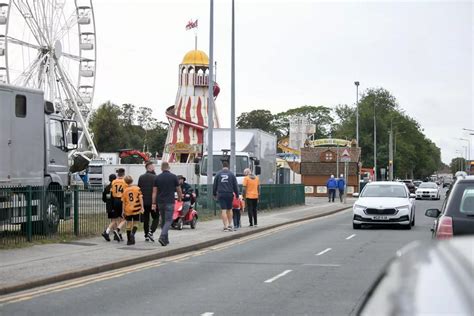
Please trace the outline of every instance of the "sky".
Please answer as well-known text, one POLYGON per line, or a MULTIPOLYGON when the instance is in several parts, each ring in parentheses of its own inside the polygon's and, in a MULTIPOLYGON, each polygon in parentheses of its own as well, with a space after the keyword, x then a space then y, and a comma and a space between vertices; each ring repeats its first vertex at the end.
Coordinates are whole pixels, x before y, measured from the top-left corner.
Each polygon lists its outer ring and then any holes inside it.
MULTIPOLYGON (((471 1, 374 1, 236 0, 236 115, 256 109, 267 109, 275 113, 303 105, 322 105, 332 108, 339 104, 355 105, 356 91, 353 81, 360 81, 360 92, 368 88, 384 87, 393 94, 404 111, 419 122, 425 133, 441 150, 443 162, 448 163, 469 143, 458 138, 474 139, 463 128, 474 129, 473 78, 474 68, 473 45, 474 31, 473 18, 474 8, 471 1)), ((164 109, 174 104, 178 82, 178 67, 185 53, 194 48, 194 31, 185 31, 185 24, 192 19, 199 19, 198 48, 209 53, 209 0, 149 0, 96 0, 94 4, 97 39, 97 79, 94 103, 96 107, 109 100, 117 104, 128 103, 153 108, 155 118, 165 121, 164 109)), ((222 128, 230 125, 231 0, 215 0, 214 58, 217 62, 217 79, 222 90, 216 102, 222 128)), ((474 159, 474 144, 470 154, 474 159)))

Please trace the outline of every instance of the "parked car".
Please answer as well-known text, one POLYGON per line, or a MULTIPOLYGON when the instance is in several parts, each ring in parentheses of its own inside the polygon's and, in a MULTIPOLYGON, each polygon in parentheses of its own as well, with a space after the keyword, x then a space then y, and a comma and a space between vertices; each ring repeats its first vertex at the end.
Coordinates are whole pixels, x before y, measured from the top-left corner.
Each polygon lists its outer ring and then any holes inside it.
POLYGON ((411 191, 409 192, 414 194, 416 191, 416 187, 412 180, 409 179, 405 180, 401 180, 399 181, 405 183, 405 184, 409 190, 409 191, 411 191))
POLYGON ((459 176, 451 189, 451 193, 446 198, 441 210, 437 209, 428 209, 425 213, 426 216, 436 218, 432 230, 434 239, 448 239, 454 236, 463 235, 474 234, 474 176, 459 176))
POLYGON ((416 195, 416 199, 430 199, 439 200, 440 198, 440 192, 439 187, 436 183, 432 182, 422 182, 418 188, 415 193, 416 195))
POLYGON ((411 194, 405 184, 400 182, 379 181, 368 183, 360 194, 354 193, 353 196, 358 197, 353 206, 353 229, 360 229, 363 224, 391 224, 400 225, 408 230, 415 225, 415 194, 411 194))
POLYGON ((449 187, 451 186, 453 181, 449 179, 445 179, 447 180, 444 180, 443 184, 443 188, 449 187))
POLYGON ((368 292, 358 311, 357 315, 472 315, 473 311, 474 293, 473 289, 474 279, 474 258, 473 254, 474 244, 474 238, 468 238, 464 237, 451 240, 433 243, 429 245, 419 242, 412 243, 398 251, 396 256, 386 267, 368 292))

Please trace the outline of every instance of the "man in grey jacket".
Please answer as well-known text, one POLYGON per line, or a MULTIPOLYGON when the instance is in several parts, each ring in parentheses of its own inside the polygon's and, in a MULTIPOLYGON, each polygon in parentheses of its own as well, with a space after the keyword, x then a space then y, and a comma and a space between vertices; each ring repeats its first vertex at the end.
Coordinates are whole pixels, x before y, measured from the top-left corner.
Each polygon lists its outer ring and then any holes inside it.
POLYGON ((234 194, 238 197, 239 196, 239 192, 237 180, 235 176, 229 169, 229 163, 226 161, 221 162, 223 166, 222 170, 217 173, 214 179, 213 188, 213 195, 215 199, 217 199, 221 209, 221 215, 224 227, 224 231, 233 231, 233 228, 231 224, 233 222, 232 205, 234 194))
POLYGON ((150 162, 145 163, 146 173, 141 175, 138 180, 138 185, 141 190, 143 195, 144 209, 144 215, 143 213, 142 218, 144 226, 145 241, 150 241, 154 242, 153 234, 156 230, 158 226, 159 220, 159 214, 158 210, 152 210, 152 195, 154 183, 156 176, 154 163, 150 162), (151 230, 150 227, 150 214, 152 218, 151 230))

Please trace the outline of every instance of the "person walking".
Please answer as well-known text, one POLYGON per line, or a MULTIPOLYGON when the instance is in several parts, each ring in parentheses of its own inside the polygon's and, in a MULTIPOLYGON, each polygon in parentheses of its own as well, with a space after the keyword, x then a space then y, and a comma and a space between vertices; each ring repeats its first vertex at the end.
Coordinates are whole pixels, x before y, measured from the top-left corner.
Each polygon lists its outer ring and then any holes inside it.
POLYGON ((345 180, 343 174, 341 174, 339 180, 338 178, 337 183, 339 191, 339 196, 341 204, 343 202, 343 198, 345 187, 345 180))
POLYGON ((139 177, 138 182, 138 186, 143 194, 144 210, 144 214, 142 215, 143 225, 144 229, 145 241, 155 242, 153 234, 156 230, 158 226, 159 220, 159 214, 158 210, 152 210, 152 197, 154 184, 156 176, 154 163, 148 161, 145 165, 146 172, 139 177), (150 226, 150 215, 152 219, 151 228, 150 226))
POLYGON ((247 168, 243 171, 245 176, 243 180, 243 196, 246 202, 247 209, 249 220, 249 227, 257 226, 257 211, 258 201, 260 193, 259 182, 259 178, 253 174, 249 168, 247 168))
POLYGON ((127 186, 122 195, 123 214, 122 215, 126 222, 127 241, 127 245, 131 245, 135 244, 135 234, 137 230, 140 218, 140 214, 144 214, 144 209, 143 196, 141 191, 139 187, 135 185, 132 185, 133 179, 132 177, 128 175, 124 179, 127 186))
POLYGON ((239 192, 237 180, 235 176, 229 169, 229 161, 223 161, 222 164, 223 167, 221 171, 218 172, 214 178, 213 187, 213 193, 214 199, 217 199, 221 209, 221 216, 223 223, 224 227, 223 231, 233 231, 231 224, 233 220, 232 209, 233 195, 239 196, 239 192))
POLYGON ((123 210, 122 199, 121 199, 124 191, 128 186, 124 179, 125 173, 125 169, 119 168, 117 171, 117 178, 112 181, 111 188, 111 194, 113 201, 113 206, 115 214, 118 215, 116 219, 117 225, 117 229, 113 230, 114 236, 114 240, 119 242, 124 240, 122 236, 121 231, 126 222, 122 215, 123 210))
POLYGON ((333 175, 331 175, 326 184, 328 192, 329 202, 334 202, 335 198, 336 191, 337 187, 337 182, 333 175))
POLYGON ((244 204, 242 198, 234 195, 233 199, 232 208, 234 230, 236 230, 241 227, 241 214, 244 208, 244 204))
POLYGON ((106 202, 106 209, 107 215, 110 220, 110 223, 106 229, 102 234, 102 235, 106 241, 110 242, 110 232, 116 228, 117 227, 116 218, 120 218, 120 214, 117 216, 114 211, 113 206, 113 202, 111 194, 112 181, 116 179, 116 175, 114 174, 110 174, 109 177, 109 183, 104 189, 102 195, 102 199, 105 204, 106 202))
POLYGON ((178 196, 178 201, 182 201, 182 194, 178 179, 176 175, 170 172, 170 167, 168 162, 162 162, 161 167, 162 173, 155 178, 152 196, 152 210, 156 211, 158 209, 161 216, 161 226, 162 230, 158 241, 163 247, 169 244, 168 232, 172 223, 175 201, 175 191, 178 196))

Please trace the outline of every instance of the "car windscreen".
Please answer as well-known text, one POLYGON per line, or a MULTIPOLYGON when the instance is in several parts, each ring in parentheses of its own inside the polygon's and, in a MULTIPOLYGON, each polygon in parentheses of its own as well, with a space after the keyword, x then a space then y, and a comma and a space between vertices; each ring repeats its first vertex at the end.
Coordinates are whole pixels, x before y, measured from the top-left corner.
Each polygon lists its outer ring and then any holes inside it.
POLYGON ((405 188, 399 185, 367 185, 364 189, 361 194, 361 197, 384 197, 401 198, 405 198, 407 197, 405 188))
POLYGON ((419 187, 420 188, 429 188, 436 189, 437 187, 438 186, 434 183, 421 183, 419 187))

